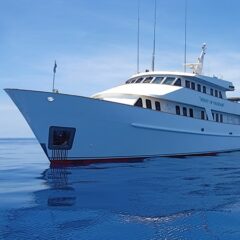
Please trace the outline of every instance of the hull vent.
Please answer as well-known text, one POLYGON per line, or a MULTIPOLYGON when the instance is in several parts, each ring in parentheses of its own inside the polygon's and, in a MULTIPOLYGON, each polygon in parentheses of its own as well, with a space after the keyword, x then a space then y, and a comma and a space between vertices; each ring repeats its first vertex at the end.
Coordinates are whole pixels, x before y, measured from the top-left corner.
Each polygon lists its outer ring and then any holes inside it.
POLYGON ((49 137, 48 148, 53 151, 52 152, 51 160, 67 160, 68 155, 68 151, 72 148, 74 141, 76 129, 74 128, 69 127, 51 126, 49 129, 49 137))

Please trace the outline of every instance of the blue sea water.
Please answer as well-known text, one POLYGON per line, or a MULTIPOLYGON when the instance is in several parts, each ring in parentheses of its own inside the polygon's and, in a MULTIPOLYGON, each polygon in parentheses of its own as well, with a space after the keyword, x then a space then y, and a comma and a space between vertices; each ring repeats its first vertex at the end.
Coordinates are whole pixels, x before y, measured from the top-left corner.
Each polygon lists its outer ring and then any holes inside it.
POLYGON ((210 157, 164 158, 153 159, 137 163, 102 164, 70 168, 50 168, 49 163, 35 139, 0 139, 0 239, 56 239, 113 240, 123 239, 140 240, 153 240, 218 239, 240 239, 240 153, 236 152, 210 157))

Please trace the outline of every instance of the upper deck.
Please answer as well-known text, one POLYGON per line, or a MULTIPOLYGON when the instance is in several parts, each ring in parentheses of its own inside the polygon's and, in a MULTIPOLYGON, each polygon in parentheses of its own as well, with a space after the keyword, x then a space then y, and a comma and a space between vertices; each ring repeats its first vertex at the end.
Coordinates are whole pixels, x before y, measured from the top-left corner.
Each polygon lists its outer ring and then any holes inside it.
MULTIPOLYGON (((161 98, 165 96, 175 92, 174 97, 177 97, 176 92, 180 90, 181 94, 187 102, 191 96, 197 93, 211 96, 215 98, 227 99, 226 96, 226 91, 233 91, 234 87, 232 83, 215 77, 209 77, 191 73, 176 72, 156 71, 153 72, 146 72, 134 75, 130 79, 126 81, 126 84, 98 93, 93 96, 94 98, 98 98, 110 100, 110 98, 117 98, 118 100, 123 99, 135 98, 135 100, 137 96, 151 96, 161 98), (188 90, 186 93, 185 89, 188 90)), ((130 103, 129 100, 126 101, 130 103)))
POLYGON ((133 83, 154 83, 171 85, 180 86, 184 86, 184 80, 188 80, 194 82, 194 83, 204 85, 215 88, 222 91, 234 91, 234 87, 232 83, 232 82, 227 81, 216 77, 212 77, 201 75, 200 75, 193 73, 182 72, 162 71, 156 71, 152 72, 146 71, 148 72, 141 73, 134 75, 127 81, 126 80, 126 84, 133 83))

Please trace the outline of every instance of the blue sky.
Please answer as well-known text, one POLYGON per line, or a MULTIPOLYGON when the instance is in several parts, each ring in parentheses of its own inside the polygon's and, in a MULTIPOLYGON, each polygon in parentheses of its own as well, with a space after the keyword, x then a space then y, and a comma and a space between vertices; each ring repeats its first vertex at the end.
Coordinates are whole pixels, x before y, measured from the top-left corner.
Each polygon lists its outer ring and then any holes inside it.
MULTIPOLYGON (((31 89, 35 89, 47 91, 51 90, 52 82, 52 70, 55 58, 58 65, 56 79, 56 86, 61 92, 88 96, 94 93, 117 85, 123 82, 130 76, 136 72, 136 56, 137 6, 138 0, 49 0, 0 0, 0 117, 0 137, 33 137, 31 131, 14 105, 2 89, 7 87, 31 89)), ((239 95, 240 83, 240 17, 239 13, 240 1, 236 0, 188 0, 188 62, 194 62, 200 51, 202 43, 206 42, 208 46, 204 70, 206 75, 217 75, 234 82, 239 95)), ((157 18, 156 70, 183 70, 184 31, 184 6, 185 0, 157 0, 158 7, 157 18)), ((153 22, 153 12, 154 0, 140 0, 141 7, 140 12, 141 31, 140 69, 144 70, 150 68, 152 48, 153 22)))

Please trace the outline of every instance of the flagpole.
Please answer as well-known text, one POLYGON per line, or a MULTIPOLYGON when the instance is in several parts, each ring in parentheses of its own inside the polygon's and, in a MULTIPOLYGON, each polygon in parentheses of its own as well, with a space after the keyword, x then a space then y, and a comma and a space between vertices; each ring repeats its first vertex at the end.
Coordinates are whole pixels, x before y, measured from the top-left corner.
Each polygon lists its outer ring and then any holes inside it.
POLYGON ((54 88, 55 80, 55 73, 53 73, 53 83, 52 92, 56 91, 55 90, 54 88))
POLYGON ((55 61, 53 71, 53 81, 52 92, 55 92, 55 82, 56 68, 57 68, 56 59, 55 61))

